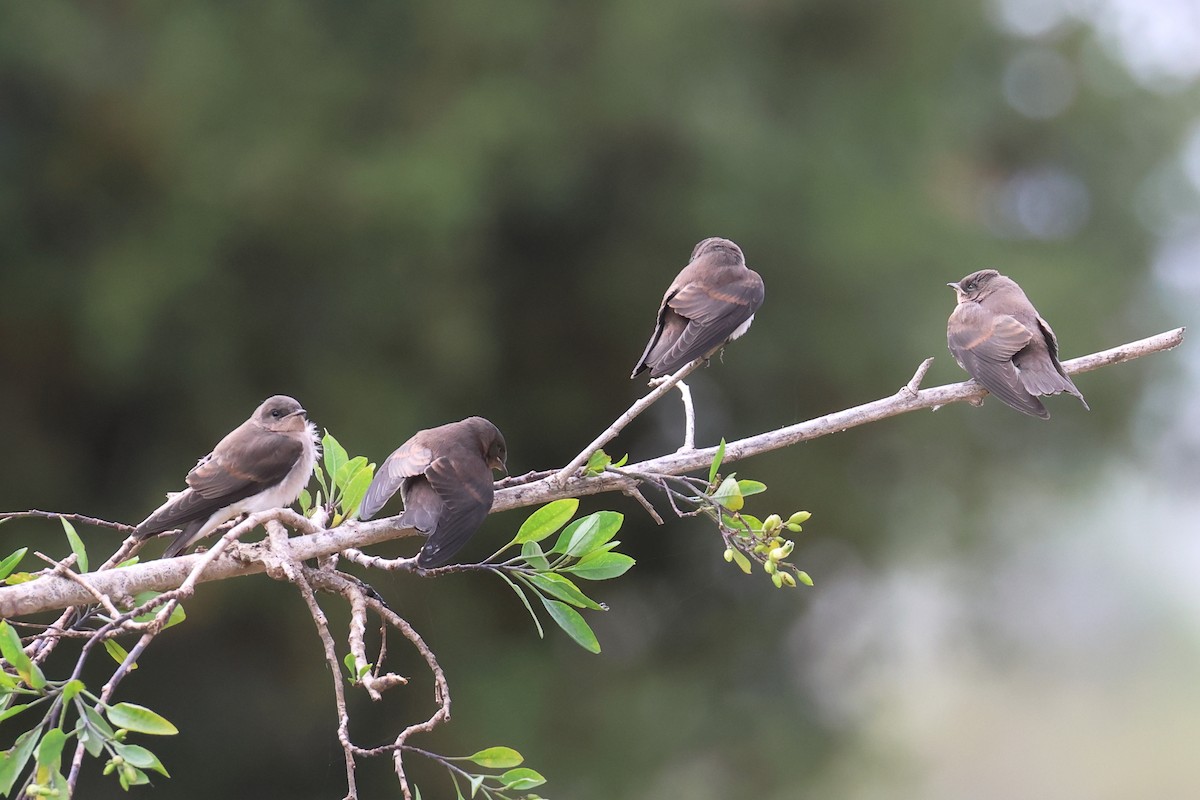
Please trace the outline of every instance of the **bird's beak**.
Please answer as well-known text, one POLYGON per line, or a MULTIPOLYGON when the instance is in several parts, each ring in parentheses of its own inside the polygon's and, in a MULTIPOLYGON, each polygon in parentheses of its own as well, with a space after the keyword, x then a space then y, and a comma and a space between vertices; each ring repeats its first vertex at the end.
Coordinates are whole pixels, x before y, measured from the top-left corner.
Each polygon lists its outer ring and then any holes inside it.
POLYGON ((306 410, 303 408, 301 408, 287 415, 289 417, 298 416, 302 416, 306 415, 306 410))
POLYGON ((960 290, 960 285, 956 282, 951 282, 946 284, 947 286, 952 288, 956 290, 956 292, 960 290))
POLYGON ((494 470, 500 470, 506 478, 509 474, 505 462, 496 457, 490 462, 489 467, 494 470))

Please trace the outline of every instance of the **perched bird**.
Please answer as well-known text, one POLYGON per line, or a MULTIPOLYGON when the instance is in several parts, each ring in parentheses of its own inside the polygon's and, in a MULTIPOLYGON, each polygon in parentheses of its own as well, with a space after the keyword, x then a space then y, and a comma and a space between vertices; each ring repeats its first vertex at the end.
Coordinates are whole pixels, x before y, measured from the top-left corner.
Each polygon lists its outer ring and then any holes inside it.
POLYGON ((221 440, 211 453, 201 459, 186 477, 188 488, 172 496, 136 528, 135 536, 142 538, 173 529, 181 529, 164 552, 164 557, 173 557, 238 515, 285 507, 293 503, 312 476, 319 449, 316 427, 307 420, 305 409, 292 397, 277 395, 265 400, 247 420, 221 440))
POLYGON ((417 557, 417 565, 423 569, 445 565, 462 548, 488 515, 493 501, 493 469, 506 471, 507 450, 505 440, 495 425, 482 417, 474 416, 457 422, 419 431, 390 455, 379 468, 362 501, 359 516, 361 520, 370 520, 399 489, 404 504, 403 523, 425 533, 428 537, 417 557))
POLYGON ((649 368, 651 378, 670 374, 697 358, 710 356, 723 345, 739 337, 749 329, 755 313, 763 304, 765 293, 763 281, 759 274, 746 266, 742 251, 734 242, 721 238, 708 238, 696 245, 688 263, 666 291, 659 309, 653 333, 630 378, 649 368))
POLYGON ((1087 410, 1087 403, 1059 361, 1057 340, 1051 327, 1039 314, 1017 283, 994 270, 986 269, 970 274, 957 282, 947 284, 956 291, 957 304, 948 321, 947 334, 949 349, 958 363, 980 384, 1006 404, 1026 414, 1047 419, 1051 416, 1038 397, 1066 392, 1078 397, 1087 410))

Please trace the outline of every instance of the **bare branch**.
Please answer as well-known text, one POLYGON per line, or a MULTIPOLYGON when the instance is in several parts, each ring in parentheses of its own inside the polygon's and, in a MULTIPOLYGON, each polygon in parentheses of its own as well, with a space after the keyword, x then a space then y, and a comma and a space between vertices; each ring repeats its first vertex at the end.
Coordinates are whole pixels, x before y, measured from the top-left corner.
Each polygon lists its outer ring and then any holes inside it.
MULTIPOLYGON (((950 403, 977 400, 987 395, 985 389, 970 381, 914 391, 909 388, 921 377, 920 369, 911 382, 889 397, 726 444, 724 462, 728 463, 913 411, 942 407, 950 403)), ((570 477, 561 483, 561 476, 574 475, 595 449, 610 441, 634 416, 650 404, 643 402, 673 385, 666 381, 640 401, 574 459, 569 469, 525 483, 501 483, 491 510, 497 512, 540 504, 564 497, 578 497, 614 491, 625 492, 637 486, 637 478, 611 471, 592 477, 570 477)), ((270 518, 307 533, 290 539, 291 551, 298 562, 418 533, 414 529, 402 527, 398 516, 363 523, 355 521, 324 531, 293 511, 282 509, 253 516, 255 526, 270 518)), ((107 595, 124 596, 150 589, 164 591, 181 586, 206 554, 181 557, 88 574, 87 579, 94 589, 107 595)), ((0 588, 0 617, 11 617, 90 603, 93 596, 79 585, 60 576, 46 575, 32 582, 0 588)), ((1066 371, 1074 375, 1171 349, 1182 343, 1185 329, 1178 329, 1065 362, 1066 371)), ((192 584, 264 572, 262 545, 239 545, 235 555, 222 554, 192 579, 192 584)), ((666 455, 628 466, 623 473, 679 475, 709 466, 717 448, 704 448, 666 455)), ((686 368, 671 378, 685 377, 686 368)))

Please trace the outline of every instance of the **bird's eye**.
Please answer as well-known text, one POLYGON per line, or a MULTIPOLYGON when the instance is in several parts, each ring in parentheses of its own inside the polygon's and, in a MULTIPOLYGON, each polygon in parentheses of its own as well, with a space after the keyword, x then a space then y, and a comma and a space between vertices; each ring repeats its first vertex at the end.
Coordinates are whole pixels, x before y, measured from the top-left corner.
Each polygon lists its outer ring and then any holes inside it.
POLYGON ((271 412, 271 416, 275 418, 279 418, 281 416, 281 412, 277 409, 271 412))
POLYGON ((964 288, 968 291, 974 291, 976 288, 976 283, 973 281, 966 284, 964 288))

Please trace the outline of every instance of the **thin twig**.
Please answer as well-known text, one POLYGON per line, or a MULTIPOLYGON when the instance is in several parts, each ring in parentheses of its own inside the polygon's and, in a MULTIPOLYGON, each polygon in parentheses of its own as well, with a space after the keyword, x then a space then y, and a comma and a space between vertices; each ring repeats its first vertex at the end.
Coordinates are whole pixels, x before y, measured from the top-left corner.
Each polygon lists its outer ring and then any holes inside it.
POLYGON ((348 791, 345 800, 354 800, 358 797, 356 782, 355 747, 349 737, 349 716, 346 703, 340 665, 326 616, 317 601, 311 585, 305 578, 303 570, 297 569, 292 581, 299 591, 307 606, 321 640, 326 660, 331 673, 338 718, 337 736, 343 750, 346 770, 348 791))
POLYGON ((658 525, 663 525, 664 521, 653 506, 651 505, 638 486, 627 488, 623 493, 631 497, 637 501, 658 525))
POLYGON ((905 385, 905 389, 911 396, 915 397, 920 389, 920 386, 934 361, 934 357, 929 357, 920 364, 909 382, 905 385))
POLYGON ((691 450, 695 448, 695 412, 690 388, 687 383, 681 380, 676 386, 680 393, 685 413, 685 428, 684 443, 681 449, 683 451, 691 450))
POLYGON ((560 486, 573 476, 580 467, 587 462, 591 455, 614 438, 633 420, 668 392, 701 364, 705 363, 705 359, 696 359, 664 379, 656 379, 656 385, 649 393, 637 401, 552 478, 546 479, 551 485, 560 486))
POLYGON ((16 512, 0 512, 0 520, 26 518, 62 519, 96 527, 110 528, 124 532, 133 532, 137 527, 126 524, 73 513, 65 513, 36 510, 28 510, 16 512))

